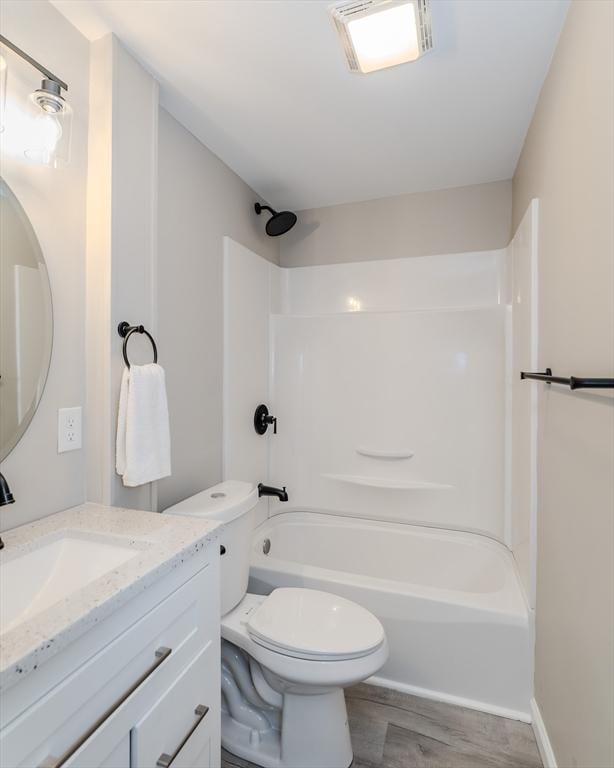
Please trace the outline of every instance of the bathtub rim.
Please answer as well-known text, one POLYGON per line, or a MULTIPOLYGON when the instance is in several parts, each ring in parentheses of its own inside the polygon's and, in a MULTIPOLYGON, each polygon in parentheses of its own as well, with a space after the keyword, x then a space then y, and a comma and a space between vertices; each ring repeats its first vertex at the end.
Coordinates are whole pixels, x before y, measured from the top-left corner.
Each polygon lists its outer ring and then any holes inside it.
POLYGON ((530 619, 530 611, 522 588, 516 563, 512 553, 504 543, 492 537, 473 532, 394 521, 375 520, 359 516, 334 514, 315 510, 292 508, 269 516, 253 530, 250 554, 250 577, 259 578, 266 571, 278 574, 289 573, 296 576, 309 576, 334 583, 350 584, 374 592, 384 592, 401 596, 422 598, 498 616, 503 623, 526 626, 530 619), (403 528, 405 533, 435 537, 439 534, 449 534, 455 538, 476 543, 495 553, 504 563, 504 583, 501 589, 493 592, 468 592, 388 579, 301 563, 264 554, 257 544, 267 529, 290 519, 315 518, 320 526, 358 523, 368 527, 403 528), (495 601, 503 594, 507 597, 504 605, 497 605, 495 601))
MULTIPOLYGON (((479 528, 456 526, 449 523, 441 523, 417 519, 401 520, 392 516, 384 515, 376 519, 344 510, 312 507, 304 505, 298 506, 288 506, 287 502, 282 504, 272 497, 269 503, 269 515, 259 525, 276 517, 299 512, 325 516, 329 517, 348 518, 359 521, 364 521, 372 523, 388 523, 393 525, 408 526, 412 528, 430 529, 452 533, 471 534, 494 542, 503 546, 506 550, 511 551, 503 533, 499 536, 492 532, 479 528)), ((405 489, 408 494, 412 490, 405 489)))

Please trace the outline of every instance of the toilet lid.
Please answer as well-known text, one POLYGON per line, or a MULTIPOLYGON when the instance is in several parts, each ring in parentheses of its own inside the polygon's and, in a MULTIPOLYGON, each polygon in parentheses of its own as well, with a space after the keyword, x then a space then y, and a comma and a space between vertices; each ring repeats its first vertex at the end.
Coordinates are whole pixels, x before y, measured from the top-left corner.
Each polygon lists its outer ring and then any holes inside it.
POLYGON ((367 610, 348 600, 322 591, 298 588, 280 588, 274 590, 249 617, 246 623, 247 631, 254 641, 272 650, 305 659, 326 660, 339 660, 355 658, 367 655, 379 647, 385 640, 383 627, 377 618, 367 610))

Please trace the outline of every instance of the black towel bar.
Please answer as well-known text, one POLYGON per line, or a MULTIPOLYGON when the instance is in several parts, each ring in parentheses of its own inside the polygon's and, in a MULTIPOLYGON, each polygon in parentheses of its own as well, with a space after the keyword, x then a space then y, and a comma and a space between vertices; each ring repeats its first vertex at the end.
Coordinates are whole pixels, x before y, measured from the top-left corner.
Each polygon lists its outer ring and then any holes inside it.
POLYGON ((145 329, 143 325, 131 326, 127 321, 122 321, 118 326, 118 334, 124 339, 123 348, 123 357, 127 368, 130 368, 130 363, 127 354, 127 344, 130 337, 133 333, 145 334, 149 339, 152 345, 154 357, 153 363, 157 363, 158 358, 157 347, 153 338, 149 332, 145 329))
POLYGON ((551 368, 547 368, 544 373, 538 372, 521 372, 520 379, 529 379, 541 381, 548 383, 555 383, 569 386, 571 390, 585 388, 601 389, 608 388, 614 388, 614 378, 585 378, 572 376, 568 378, 556 376, 553 376, 551 368))

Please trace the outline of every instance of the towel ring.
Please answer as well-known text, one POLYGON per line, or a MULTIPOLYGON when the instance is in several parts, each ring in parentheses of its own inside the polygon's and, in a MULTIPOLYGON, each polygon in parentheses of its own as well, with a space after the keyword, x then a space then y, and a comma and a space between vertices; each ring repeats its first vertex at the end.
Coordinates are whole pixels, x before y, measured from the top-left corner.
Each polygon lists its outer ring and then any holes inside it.
POLYGON ((135 333, 145 334, 151 342, 154 358, 153 362, 156 363, 158 358, 157 347, 153 338, 149 332, 145 329, 143 325, 131 326, 128 322, 124 321, 118 325, 118 334, 124 339, 123 348, 123 357, 127 368, 130 369, 130 364, 127 353, 127 346, 130 336, 135 333))

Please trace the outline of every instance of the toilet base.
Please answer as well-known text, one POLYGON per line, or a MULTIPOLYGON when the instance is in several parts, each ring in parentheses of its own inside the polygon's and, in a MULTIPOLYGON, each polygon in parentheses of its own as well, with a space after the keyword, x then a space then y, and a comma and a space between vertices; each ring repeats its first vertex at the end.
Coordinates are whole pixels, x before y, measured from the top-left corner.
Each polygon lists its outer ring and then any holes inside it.
POLYGON ((228 752, 265 768, 349 768, 353 758, 343 689, 335 688, 327 692, 312 695, 288 693, 283 694, 281 729, 256 730, 235 720, 224 705, 222 713, 222 745, 228 752))

